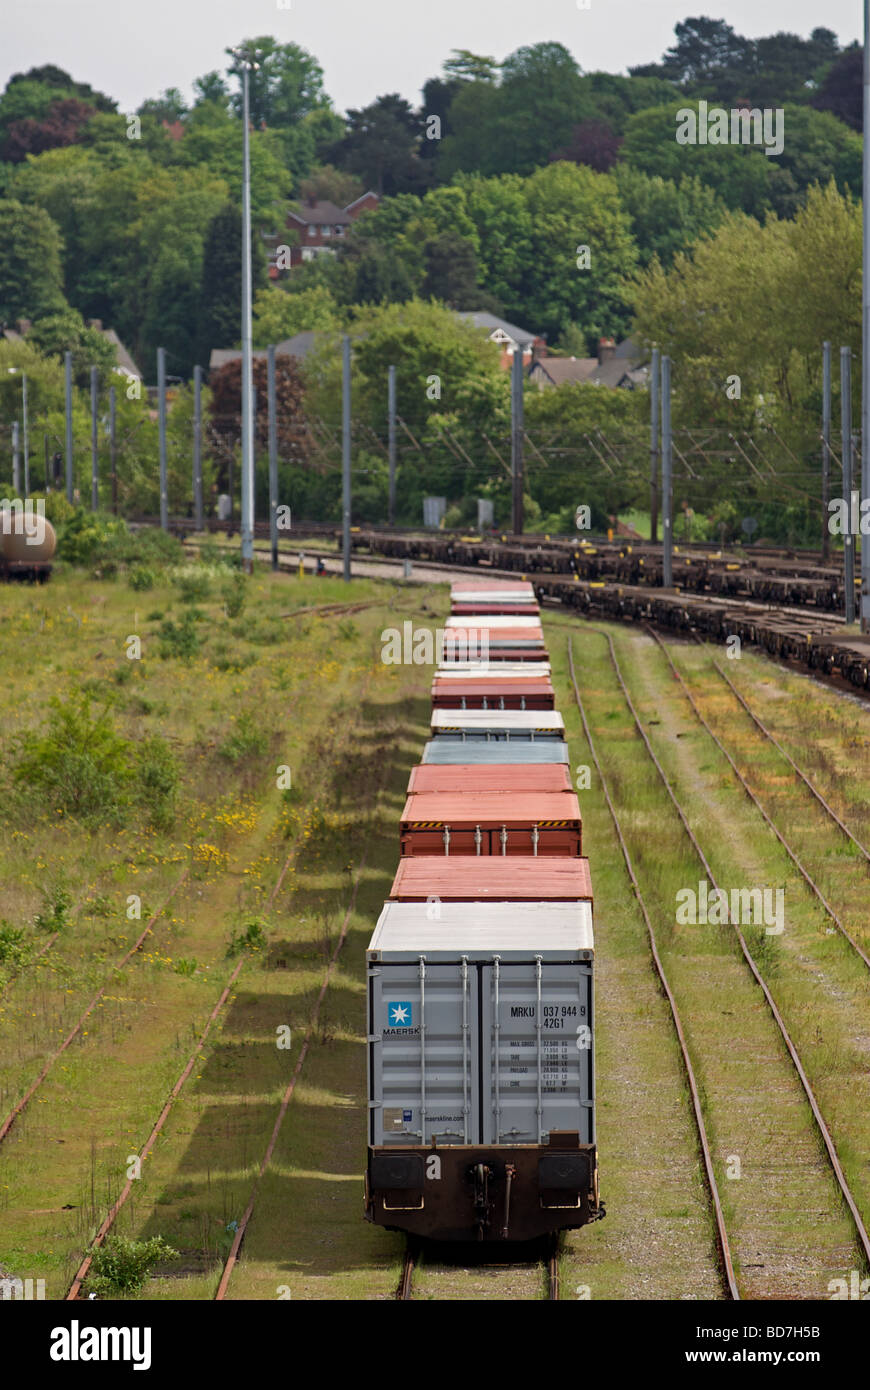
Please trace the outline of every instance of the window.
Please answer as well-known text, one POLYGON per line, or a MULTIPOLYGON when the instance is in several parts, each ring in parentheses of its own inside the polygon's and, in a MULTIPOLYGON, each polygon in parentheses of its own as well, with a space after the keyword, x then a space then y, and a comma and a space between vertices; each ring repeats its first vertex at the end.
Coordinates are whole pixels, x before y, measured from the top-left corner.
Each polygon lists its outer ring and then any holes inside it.
POLYGON ((322 224, 320 228, 321 233, 322 237, 326 238, 331 236, 332 232, 332 227, 328 224, 322 224))
POLYGON ((316 236, 317 232, 317 226, 314 224, 308 224, 308 236, 312 238, 316 236))

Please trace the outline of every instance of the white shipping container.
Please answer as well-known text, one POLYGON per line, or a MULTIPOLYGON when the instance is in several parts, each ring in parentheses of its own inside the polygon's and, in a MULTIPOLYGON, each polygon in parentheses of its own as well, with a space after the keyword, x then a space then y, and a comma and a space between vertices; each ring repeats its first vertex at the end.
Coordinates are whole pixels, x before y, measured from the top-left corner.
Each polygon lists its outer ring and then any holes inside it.
POLYGON ((595 1143, 593 1044, 593 934, 590 902, 440 903, 435 921, 428 903, 386 903, 368 948, 369 1142, 374 1147, 458 1144, 513 1146, 546 1144, 551 1131, 577 1131, 581 1145, 595 1143))

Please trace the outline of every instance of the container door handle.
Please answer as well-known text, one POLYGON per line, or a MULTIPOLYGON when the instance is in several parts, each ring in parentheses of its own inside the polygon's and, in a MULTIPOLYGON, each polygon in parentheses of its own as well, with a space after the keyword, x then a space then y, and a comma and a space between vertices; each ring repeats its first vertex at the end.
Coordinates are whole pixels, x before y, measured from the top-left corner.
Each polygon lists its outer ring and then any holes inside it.
POLYGON ((508 833, 504 824, 501 828, 500 834, 501 854, 506 856, 506 850, 508 837, 508 833))
POLYGON ((482 836, 480 827, 478 824, 475 828, 474 836, 475 850, 478 857, 481 853, 481 848, 482 836))
POLYGON ((449 856, 449 847, 451 835, 449 826, 445 825, 442 836, 442 838, 444 845, 444 850, 445 856, 449 856))

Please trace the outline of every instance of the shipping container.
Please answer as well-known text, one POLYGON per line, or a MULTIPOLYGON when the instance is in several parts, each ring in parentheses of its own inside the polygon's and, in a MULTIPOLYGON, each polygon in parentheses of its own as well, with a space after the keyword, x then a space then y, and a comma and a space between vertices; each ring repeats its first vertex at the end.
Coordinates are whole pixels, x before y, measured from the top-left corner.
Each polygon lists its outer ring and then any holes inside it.
POLYGON ((428 920, 439 920, 440 904, 446 901, 482 902, 491 901, 549 901, 593 900, 588 858, 579 857, 468 857, 446 858, 442 855, 416 856, 400 859, 390 895, 393 900, 426 902, 430 910, 428 920))
POLYGON ((569 751, 566 743, 558 739, 543 741, 538 739, 533 742, 468 740, 457 736, 443 735, 425 743, 420 762, 427 765, 474 764, 480 766, 498 763, 533 764, 567 764, 569 760, 569 751))
POLYGON ((447 766, 419 765, 412 768, 407 789, 408 793, 463 791, 472 785, 479 791, 528 791, 573 792, 568 767, 564 764, 544 763, 520 764, 503 762, 483 767, 470 764, 456 764, 447 766))
POLYGON ((451 581, 451 597, 466 593, 476 595, 489 593, 499 595, 506 593, 525 595, 530 598, 534 598, 534 587, 529 581, 521 580, 505 580, 488 578, 474 579, 464 577, 451 581))
POLYGON ((548 678, 535 680, 518 677, 496 681, 489 679, 477 680, 470 675, 463 681, 441 679, 436 675, 431 688, 431 701, 434 708, 533 710, 554 709, 555 697, 553 687, 548 678))
POLYGON ((507 629, 513 630, 528 629, 543 638, 542 626, 539 618, 532 615, 520 614, 505 615, 485 614, 478 622, 474 616, 450 616, 445 621, 445 627, 449 630, 462 630, 480 628, 492 630, 507 629))
POLYGON ((484 855, 580 856, 582 852, 581 820, 579 803, 574 792, 551 793, 534 791, 480 792, 474 786, 476 770, 471 767, 468 789, 458 792, 431 792, 408 795, 401 819, 400 836, 401 855, 484 855))
POLYGON ((434 678, 463 679, 471 675, 476 680, 500 680, 518 675, 525 679, 549 678, 552 672, 549 661, 530 662, 516 662, 492 660, 487 663, 461 662, 452 662, 440 665, 436 669, 434 678))
POLYGON ((583 902, 442 903, 440 920, 430 920, 425 904, 392 902, 384 907, 368 949, 368 1047, 369 1141, 365 1212, 373 1222, 443 1239, 524 1240, 568 1226, 580 1226, 599 1213, 595 1148, 593 942, 591 903, 583 902))
POLYGON ((515 614, 522 615, 539 614, 540 611, 537 604, 521 602, 516 603, 508 599, 502 599, 485 602, 451 601, 451 616, 469 616, 510 615, 515 614))
POLYGON ((530 741, 565 740, 565 730, 561 714, 557 711, 516 711, 436 710, 431 713, 431 731, 434 737, 445 736, 458 737, 468 740, 501 741, 530 741))

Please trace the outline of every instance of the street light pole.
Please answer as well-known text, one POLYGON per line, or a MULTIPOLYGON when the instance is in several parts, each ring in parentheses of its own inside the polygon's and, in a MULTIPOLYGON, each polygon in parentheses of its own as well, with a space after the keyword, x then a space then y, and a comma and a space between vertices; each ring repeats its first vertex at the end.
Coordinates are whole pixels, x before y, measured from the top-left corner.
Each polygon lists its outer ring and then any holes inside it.
POLYGON ((253 567, 254 501, 254 422, 252 416, 253 377, 252 354, 252 290, 249 111, 249 72, 259 68, 257 50, 239 48, 232 51, 242 68, 243 109, 242 300, 241 342, 242 346, 242 393, 241 524, 240 528, 242 564, 244 571, 251 574, 253 567))

